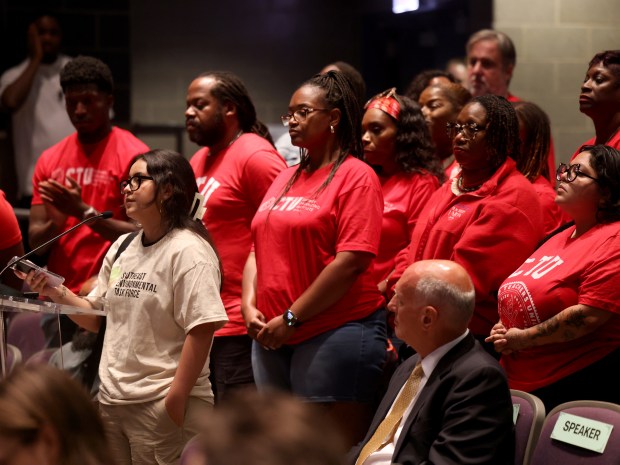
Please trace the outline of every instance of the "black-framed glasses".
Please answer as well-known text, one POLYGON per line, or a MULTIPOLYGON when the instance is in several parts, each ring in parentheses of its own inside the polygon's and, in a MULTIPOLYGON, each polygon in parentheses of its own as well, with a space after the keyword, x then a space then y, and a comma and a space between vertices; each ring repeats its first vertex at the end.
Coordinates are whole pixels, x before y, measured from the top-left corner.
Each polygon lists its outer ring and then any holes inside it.
POLYGON ((448 135, 450 139, 454 139, 458 134, 462 133, 466 140, 474 140, 479 132, 486 130, 486 126, 481 126, 476 123, 469 123, 461 124, 454 122, 446 123, 446 130, 448 135))
POLYGON ((585 177, 593 180, 598 183, 599 182, 598 178, 595 178, 579 170, 581 166, 579 163, 571 165, 560 163, 557 169, 556 174, 556 180, 561 181, 562 174, 566 174, 566 182, 572 182, 579 176, 585 177))
POLYGON ((289 126, 290 120, 295 118, 295 121, 299 123, 304 122, 309 114, 315 111, 329 111, 329 109, 319 108, 304 107, 291 113, 290 112, 286 114, 281 116, 282 123, 285 127, 289 126))
POLYGON ((153 180, 153 177, 139 174, 138 174, 120 182, 120 190, 122 195, 126 187, 129 186, 130 191, 134 192, 139 189, 143 180, 153 180))
POLYGON ((392 98, 396 99, 396 91, 397 91, 396 87, 392 87, 392 88, 386 90, 370 98, 365 104, 363 108, 366 109, 372 101, 377 99, 384 98, 392 98))

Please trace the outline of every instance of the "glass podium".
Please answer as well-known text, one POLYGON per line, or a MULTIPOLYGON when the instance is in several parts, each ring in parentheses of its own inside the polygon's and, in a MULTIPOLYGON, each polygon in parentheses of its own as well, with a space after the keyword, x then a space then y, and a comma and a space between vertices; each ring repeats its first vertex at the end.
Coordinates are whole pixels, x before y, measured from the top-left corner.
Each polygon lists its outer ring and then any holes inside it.
MULTIPOLYGON (((57 315, 57 319, 59 331, 61 333, 60 322, 60 315, 63 314, 69 315, 73 314, 107 316, 107 302, 104 301, 102 306, 103 310, 88 309, 72 306, 59 304, 49 301, 44 301, 36 299, 16 296, 0 295, 0 353, 1 377, 5 377, 6 373, 7 349, 5 337, 5 323, 4 312, 17 312, 15 313, 29 312, 51 314, 57 315)), ((60 333, 61 343, 61 348, 63 343, 62 336, 60 333)))

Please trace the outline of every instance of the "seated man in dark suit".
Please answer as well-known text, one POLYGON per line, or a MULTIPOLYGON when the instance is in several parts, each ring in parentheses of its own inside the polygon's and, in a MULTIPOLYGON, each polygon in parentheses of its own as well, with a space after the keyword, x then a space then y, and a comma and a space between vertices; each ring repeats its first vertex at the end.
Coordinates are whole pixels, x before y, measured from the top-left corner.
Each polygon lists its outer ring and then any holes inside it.
POLYGON ((395 313, 395 334, 415 349, 418 354, 406 360, 393 375, 388 390, 378 409, 366 438, 350 451, 349 462, 356 465, 411 464, 512 464, 514 460, 514 435, 511 397, 505 376, 498 362, 485 352, 467 329, 474 307, 475 292, 472 282, 464 268, 454 262, 439 260, 417 261, 410 265, 396 285, 396 294, 387 307, 395 313))

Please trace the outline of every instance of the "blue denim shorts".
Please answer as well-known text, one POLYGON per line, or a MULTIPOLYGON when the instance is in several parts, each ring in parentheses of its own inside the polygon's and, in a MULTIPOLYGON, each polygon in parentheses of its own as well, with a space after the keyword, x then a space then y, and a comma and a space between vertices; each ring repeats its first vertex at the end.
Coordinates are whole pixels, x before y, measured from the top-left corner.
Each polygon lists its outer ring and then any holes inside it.
POLYGON ((267 350, 254 341, 252 351, 252 362, 255 380, 259 389, 272 388, 289 391, 312 402, 371 402, 375 400, 386 358, 387 337, 386 332, 386 309, 379 309, 364 319, 350 322, 297 344, 284 346, 276 350, 267 350))

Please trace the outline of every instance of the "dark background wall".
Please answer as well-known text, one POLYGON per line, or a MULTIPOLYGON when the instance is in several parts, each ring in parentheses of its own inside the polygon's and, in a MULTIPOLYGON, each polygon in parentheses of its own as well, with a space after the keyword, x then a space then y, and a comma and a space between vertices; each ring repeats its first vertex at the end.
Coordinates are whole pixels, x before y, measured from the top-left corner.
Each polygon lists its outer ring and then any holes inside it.
MULTIPOLYGON (((388 87, 397 86, 401 92, 416 73, 426 68, 442 68, 449 58, 463 56, 465 40, 471 32, 490 25, 492 20, 492 0, 421 0, 422 11, 397 15, 391 13, 391 0, 165 0, 111 0, 96 2, 77 0, 0 0, 0 72, 18 63, 27 55, 26 30, 31 20, 44 11, 59 16, 64 32, 64 52, 70 55, 86 54, 99 57, 110 65, 116 81, 115 119, 117 124, 135 128, 150 146, 179 147, 188 156, 196 149, 183 135, 185 96, 188 83, 202 71, 217 69, 231 70, 243 78, 255 102, 260 118, 277 131, 280 114, 285 111, 291 94, 300 83, 320 70, 325 64, 338 60, 347 61, 359 69, 367 81, 370 96, 388 87), (152 134, 148 127, 156 127, 158 134, 152 134)), ((7 178, 6 160, 10 157, 10 147, 7 143, 8 118, 4 114, 0 119, 0 158, 3 162, 0 178, 7 178)))

